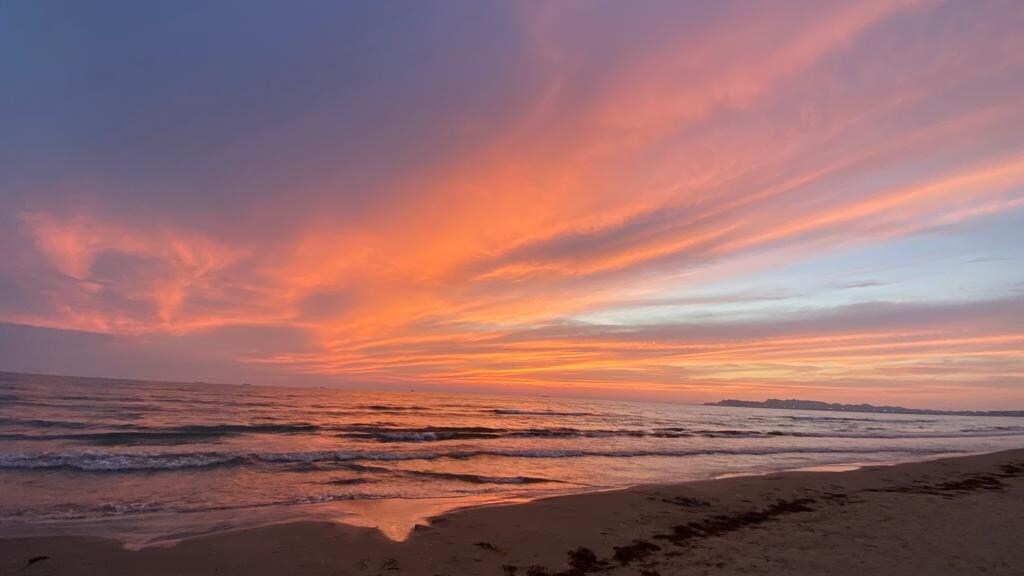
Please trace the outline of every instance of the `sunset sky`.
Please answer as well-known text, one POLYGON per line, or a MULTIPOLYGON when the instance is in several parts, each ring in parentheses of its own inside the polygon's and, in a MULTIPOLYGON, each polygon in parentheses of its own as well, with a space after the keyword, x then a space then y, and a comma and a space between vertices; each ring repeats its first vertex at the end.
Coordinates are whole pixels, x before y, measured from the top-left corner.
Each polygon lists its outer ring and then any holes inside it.
POLYGON ((390 389, 463 390, 706 401, 726 398, 792 397, 936 407, 1024 409, 1024 2, 1008 1, 454 2, 5 2, 0 7, 0 369, 81 375, 390 389))

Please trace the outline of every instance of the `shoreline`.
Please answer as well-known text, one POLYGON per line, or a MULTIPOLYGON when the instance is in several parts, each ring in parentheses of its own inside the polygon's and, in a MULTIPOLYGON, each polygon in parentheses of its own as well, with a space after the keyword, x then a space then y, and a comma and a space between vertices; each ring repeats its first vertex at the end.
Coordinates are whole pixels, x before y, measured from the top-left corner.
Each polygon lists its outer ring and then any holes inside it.
POLYGON ((331 504, 320 503, 294 504, 228 510, 144 513, 127 516, 78 520, 57 520, 4 526, 0 531, 0 541, 15 538, 97 538, 119 542, 125 549, 134 551, 152 547, 171 547, 190 539, 222 535, 304 522, 324 522, 356 528, 367 528, 379 531, 388 539, 395 542, 403 542, 419 527, 430 525, 436 519, 469 510, 518 505, 558 498, 619 492, 637 489, 678 486, 736 478, 756 478, 779 474, 798 472, 829 473, 852 471, 874 466, 889 466, 967 456, 997 453, 999 451, 939 453, 886 461, 857 461, 719 474, 673 482, 653 482, 614 486, 592 486, 549 491, 545 493, 481 494, 470 496, 453 496, 340 500, 331 504), (162 520, 182 515, 193 518, 192 529, 169 529, 153 534, 153 526, 162 520))
POLYGON ((552 496, 521 503, 504 503, 460 509, 431 518, 430 525, 418 525, 404 542, 392 541, 376 529, 318 521, 288 522, 185 539, 172 546, 152 546, 133 551, 114 540, 85 536, 55 536, 0 539, 0 575, 32 573, 43 574, 282 574, 488 574, 525 576, 601 574, 823 574, 949 574, 969 572, 1009 575, 1024 560, 1024 449, 893 464, 872 464, 856 470, 837 472, 796 471, 552 496))

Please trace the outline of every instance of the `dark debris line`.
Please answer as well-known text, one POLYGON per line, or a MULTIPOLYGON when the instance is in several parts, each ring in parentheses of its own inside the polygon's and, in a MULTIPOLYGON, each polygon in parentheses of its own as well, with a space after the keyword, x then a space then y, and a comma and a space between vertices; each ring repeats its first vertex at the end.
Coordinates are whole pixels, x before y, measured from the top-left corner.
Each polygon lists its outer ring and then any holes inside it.
MULTIPOLYGON (((810 499, 782 500, 765 509, 730 515, 718 515, 674 527, 672 533, 657 535, 653 538, 666 540, 679 547, 694 539, 718 536, 734 531, 769 521, 779 516, 787 514, 812 511, 808 505, 815 501, 810 499)), ((644 562, 655 553, 661 550, 660 546, 644 540, 634 540, 631 544, 619 547, 613 547, 614 553, 609 560, 600 559, 594 552, 587 548, 580 547, 568 552, 569 569, 559 572, 552 572, 543 566, 529 566, 522 574, 526 576, 582 576, 607 570, 616 565, 625 566, 635 562, 644 562)), ((506 565, 501 568, 507 576, 519 576, 521 572, 517 566, 506 565)), ((645 568, 642 573, 648 576, 658 576, 656 571, 645 568)))

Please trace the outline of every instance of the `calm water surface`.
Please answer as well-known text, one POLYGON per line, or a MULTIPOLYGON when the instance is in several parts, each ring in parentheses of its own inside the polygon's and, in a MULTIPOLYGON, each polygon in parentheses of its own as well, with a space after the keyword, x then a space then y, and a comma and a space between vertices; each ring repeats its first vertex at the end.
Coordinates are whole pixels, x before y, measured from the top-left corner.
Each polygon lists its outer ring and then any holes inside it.
POLYGON ((433 514, 465 506, 656 482, 673 482, 822 465, 900 461, 1024 446, 1024 419, 781 411, 647 403, 414 393, 358 393, 331 390, 87 380, 0 374, 0 536, 59 533, 85 533, 113 536, 137 545, 218 530, 292 519, 324 519, 378 527, 396 539, 433 514))

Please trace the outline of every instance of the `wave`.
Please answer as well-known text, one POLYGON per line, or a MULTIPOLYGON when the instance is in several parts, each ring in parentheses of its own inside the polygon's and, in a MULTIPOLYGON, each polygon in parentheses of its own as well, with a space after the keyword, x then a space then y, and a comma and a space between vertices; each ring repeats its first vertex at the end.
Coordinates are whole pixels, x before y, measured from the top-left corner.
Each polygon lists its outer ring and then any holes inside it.
MULTIPOLYGON (((124 445, 169 445, 184 444, 215 440, 225 437, 246 434, 297 434, 318 432, 321 427, 311 424, 295 423, 293 424, 234 424, 192 425, 164 428, 147 428, 128 425, 117 426, 115 431, 51 434, 8 433, 0 434, 0 439, 15 440, 32 440, 41 441, 66 440, 107 446, 124 445)), ((88 429, 88 425, 83 423, 46 421, 20 421, 24 422, 36 422, 35 426, 43 428, 61 427, 71 429, 88 429)))
POLYGON ((0 469, 74 469, 93 472, 146 471, 165 471, 194 468, 203 468, 244 463, 246 459, 243 455, 224 453, 156 454, 114 454, 83 453, 79 454, 12 454, 0 455, 0 469))
POLYGON ((380 404, 374 404, 370 405, 362 405, 354 407, 358 409, 383 412, 419 412, 427 410, 423 407, 380 404))
POLYGON ((863 449, 793 448, 774 448, 685 450, 610 450, 539 449, 471 450, 444 452, 385 452, 327 451, 272 453, 243 453, 213 452, 170 454, 162 453, 107 454, 90 452, 80 453, 0 454, 0 469, 18 470, 49 469, 71 469, 92 472, 153 472, 231 466, 244 466, 306 463, 329 464, 347 464, 358 461, 405 461, 451 459, 497 458, 555 459, 588 457, 609 458, 723 456, 758 456, 792 454, 873 454, 881 453, 924 454, 952 453, 956 451, 945 449, 904 448, 867 448, 863 449))
POLYGON ((403 427, 355 424, 346 427, 346 431, 336 434, 340 437, 371 440, 382 442, 417 442, 459 439, 484 439, 499 438, 505 436, 509 431, 504 429, 485 427, 423 427, 413 428, 403 427))
POLYGON ((595 416, 597 415, 590 412, 568 412, 562 411, 540 410, 503 409, 493 409, 489 412, 493 414, 502 415, 514 415, 537 416, 595 416))
POLYGON ((450 427, 404 427, 354 424, 349 426, 335 436, 384 443, 417 443, 465 440, 484 440, 508 438, 653 438, 664 439, 700 437, 705 438, 737 438, 758 439, 780 437, 815 438, 874 439, 933 439, 966 437, 1007 436, 1024 434, 1024 428, 1014 427, 999 427, 983 429, 965 429, 955 432, 919 432, 895 433, 882 428, 858 430, 838 430, 815 432, 788 430, 712 429, 699 429, 679 427, 656 428, 648 430, 638 429, 595 429, 564 427, 542 428, 450 427))
MULTIPOLYGON (((679 438, 696 436, 717 437, 743 436, 764 437, 776 434, 770 432, 719 430, 690 430, 683 428, 663 428, 651 430, 627 429, 594 429, 563 427, 504 428, 477 426, 450 427, 444 426, 404 427, 396 425, 358 423, 338 426, 324 426, 302 423, 282 424, 227 424, 193 425, 163 428, 149 428, 127 424, 107 425, 114 430, 41 434, 29 433, 0 433, 0 439, 45 441, 66 440, 107 446, 126 445, 172 445, 215 440, 228 436, 247 434, 307 434, 336 431, 337 437, 365 440, 385 443, 400 442, 433 442, 451 440, 480 440, 504 438, 580 438, 635 437, 679 438)), ((0 420, 0 424, 13 424, 24 427, 77 430, 90 429, 91 425, 80 422, 37 420, 8 420, 0 420)))
POLYGON ((340 478, 328 480, 324 482, 325 484, 336 485, 357 485, 377 482, 374 480, 369 478, 355 477, 353 478, 340 478))
POLYGON ((5 426, 12 426, 30 428, 44 428, 87 429, 96 427, 88 422, 60 420, 34 419, 10 418, 0 418, 0 425, 5 426))
POLYGON ((276 506, 290 506, 354 500, 374 500, 402 497, 399 495, 351 492, 341 493, 321 493, 271 500, 233 504, 183 505, 179 503, 152 501, 133 501, 95 505, 65 504, 57 505, 42 510, 29 508, 9 510, 0 520, 30 517, 36 520, 76 520, 128 516, 144 514, 185 514, 209 512, 222 512, 262 508, 276 506))
POLYGON ((522 476, 496 476, 480 475, 464 473, 454 473, 412 470, 401 470, 400 473, 404 475, 411 476, 444 480, 457 481, 475 484, 527 484, 550 483, 562 483, 562 481, 538 477, 522 476))
POLYGON ((978 434, 983 433, 1024 433, 1024 426, 993 426, 991 427, 962 429, 961 432, 978 434))
MULTIPOLYGON (((868 422, 893 424, 914 423, 928 423, 938 421, 934 418, 925 419, 909 418, 872 418, 845 416, 833 416, 787 415, 780 417, 791 420, 817 422, 840 421, 868 422)), ((875 413, 881 416, 897 417, 902 415, 897 413, 875 413)), ((775 416, 777 419, 781 416, 775 416)))
POLYGON ((360 439, 382 442, 432 442, 450 440, 464 440, 510 438, 565 438, 588 437, 641 437, 649 435, 646 431, 639 430, 617 429, 612 430, 592 429, 581 429, 565 427, 551 428, 500 428, 475 426, 461 427, 409 427, 366 425, 357 424, 346 427, 346 431, 336 435, 340 437, 360 439))
POLYGON ((437 426, 405 427, 391 423, 332 425, 320 425, 308 423, 275 423, 191 425, 161 428, 151 428, 129 424, 106 425, 107 430, 91 430, 88 423, 67 421, 0 419, 0 423, 52 431, 48 433, 16 432, 0 433, 0 440, 37 441, 66 441, 104 446, 168 446, 215 442, 227 437, 246 435, 290 435, 332 433, 337 437, 379 443, 427 443, 453 441, 515 439, 634 438, 678 439, 687 438, 761 439, 778 437, 864 439, 929 439, 1014 436, 1024 435, 1024 427, 1006 426, 961 429, 957 431, 925 431, 897 432, 881 427, 811 431, 768 429, 748 429, 665 427, 649 429, 621 428, 604 429, 596 428, 550 427, 512 428, 479 426, 437 426), (63 433, 54 429, 64 428, 63 433))

